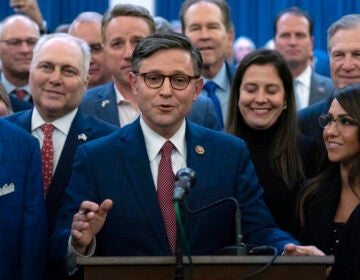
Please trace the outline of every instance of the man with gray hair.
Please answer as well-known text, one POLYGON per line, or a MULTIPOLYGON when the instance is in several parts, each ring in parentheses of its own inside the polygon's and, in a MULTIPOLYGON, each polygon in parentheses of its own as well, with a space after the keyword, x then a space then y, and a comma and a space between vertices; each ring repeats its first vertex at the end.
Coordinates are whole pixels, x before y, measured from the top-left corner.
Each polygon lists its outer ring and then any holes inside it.
POLYGON ((101 25, 102 15, 96 12, 84 12, 79 14, 71 24, 67 33, 75 37, 82 39, 87 42, 90 48, 91 56, 89 74, 88 88, 91 88, 100 85, 108 83, 112 79, 111 74, 106 64, 105 56, 102 42, 101 33, 101 25))
MULTIPOLYGON (((342 88, 351 84, 360 83, 360 62, 358 55, 360 52, 360 14, 350 14, 342 17, 337 21, 332 24, 328 30, 327 42, 330 59, 330 68, 332 80, 336 88, 342 88)), ((318 138, 320 141, 322 138, 322 129, 318 124, 318 119, 320 114, 326 114, 330 106, 332 99, 332 95, 330 97, 316 103, 298 112, 299 127, 302 133, 318 138)))
MULTIPOLYGON (((42 171, 44 184, 45 200, 48 219, 49 234, 51 234, 55 226, 57 216, 61 203, 65 196, 65 189, 68 184, 74 159, 76 148, 80 145, 91 140, 111 133, 116 130, 116 127, 91 116, 82 113, 78 108, 88 84, 88 76, 90 53, 87 43, 82 40, 64 33, 56 33, 48 35, 43 35, 36 44, 32 61, 30 67, 29 83, 34 103, 34 108, 13 114, 6 119, 18 125, 29 132, 39 140, 41 149, 42 163, 42 171)), ((63 279, 58 269, 62 267, 57 264, 49 264, 50 279, 63 279)))

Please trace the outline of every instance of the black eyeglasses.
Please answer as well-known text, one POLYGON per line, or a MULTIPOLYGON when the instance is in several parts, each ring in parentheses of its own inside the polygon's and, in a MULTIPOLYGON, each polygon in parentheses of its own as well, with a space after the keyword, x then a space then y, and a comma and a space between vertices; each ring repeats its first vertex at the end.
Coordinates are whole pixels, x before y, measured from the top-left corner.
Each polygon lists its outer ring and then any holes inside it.
POLYGON ((319 116, 319 123, 320 127, 324 128, 330 124, 331 122, 335 122, 336 123, 338 128, 342 129, 346 129, 346 128, 359 125, 358 122, 351 117, 349 116, 341 115, 336 118, 332 118, 334 117, 330 114, 323 114, 319 116))
POLYGON ((13 38, 12 39, 2 40, 0 40, 0 42, 6 43, 7 46, 14 48, 18 48, 22 46, 23 42, 24 42, 30 47, 34 47, 36 44, 38 40, 38 38, 29 38, 25 39, 13 38))
POLYGON ((182 90, 188 87, 189 84, 192 79, 196 79, 200 77, 201 76, 191 76, 183 74, 164 75, 159 73, 154 72, 150 72, 148 73, 136 73, 136 75, 141 76, 142 76, 146 85, 150 88, 155 89, 159 88, 163 85, 165 78, 169 78, 170 82, 172 88, 176 90, 182 90))

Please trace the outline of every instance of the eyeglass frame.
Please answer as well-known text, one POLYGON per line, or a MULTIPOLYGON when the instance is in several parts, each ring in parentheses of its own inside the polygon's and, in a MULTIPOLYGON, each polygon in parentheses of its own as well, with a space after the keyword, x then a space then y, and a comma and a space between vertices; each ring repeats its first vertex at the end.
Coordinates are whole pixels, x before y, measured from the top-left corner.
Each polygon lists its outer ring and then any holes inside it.
POLYGON ((356 119, 355 119, 349 115, 340 115, 336 118, 332 118, 334 117, 330 114, 321 114, 318 119, 319 126, 323 128, 327 127, 330 123, 335 122, 337 126, 337 128, 341 127, 342 128, 357 126, 359 127, 359 124, 356 119), (343 121, 345 121, 344 120, 349 122, 349 124, 341 123, 343 122, 338 122, 338 120, 343 121), (326 124, 322 123, 322 121, 326 122, 326 124), (351 119, 348 118, 350 117, 351 119))
POLYGON ((27 46, 32 47, 34 47, 38 41, 40 39, 37 37, 29 37, 31 38, 24 39, 16 38, 12 38, 4 40, 0 40, 1 43, 6 43, 7 46, 13 48, 20 48, 24 42, 25 42, 27 46))
POLYGON ((146 86, 152 89, 157 89, 162 87, 166 78, 168 78, 170 82, 171 87, 176 90, 182 90, 186 89, 189 85, 191 80, 200 78, 200 75, 190 76, 192 75, 182 74, 181 73, 169 75, 164 75, 160 73, 156 72, 147 72, 145 73, 133 73, 137 76, 142 76, 145 84, 146 84, 146 86), (162 81, 159 86, 154 87, 149 85, 146 80, 146 76, 149 74, 156 74, 161 76, 162 77, 162 81), (187 78, 188 80, 186 86, 185 86, 182 88, 177 88, 173 86, 172 81, 172 77, 174 77, 175 76, 182 76, 187 78))

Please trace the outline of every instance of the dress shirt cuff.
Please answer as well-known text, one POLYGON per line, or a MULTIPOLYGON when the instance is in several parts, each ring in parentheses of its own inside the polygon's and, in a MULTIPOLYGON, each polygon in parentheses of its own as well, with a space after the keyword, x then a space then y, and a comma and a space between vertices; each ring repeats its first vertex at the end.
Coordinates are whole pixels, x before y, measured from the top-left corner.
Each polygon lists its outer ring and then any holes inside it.
POLYGON ((71 241, 71 237, 70 235, 68 242, 67 252, 65 257, 65 261, 68 273, 70 276, 75 274, 78 269, 77 267, 76 258, 79 257, 89 257, 93 256, 95 251, 96 245, 96 240, 95 236, 87 248, 86 254, 84 255, 76 251, 74 247, 72 246, 71 241))

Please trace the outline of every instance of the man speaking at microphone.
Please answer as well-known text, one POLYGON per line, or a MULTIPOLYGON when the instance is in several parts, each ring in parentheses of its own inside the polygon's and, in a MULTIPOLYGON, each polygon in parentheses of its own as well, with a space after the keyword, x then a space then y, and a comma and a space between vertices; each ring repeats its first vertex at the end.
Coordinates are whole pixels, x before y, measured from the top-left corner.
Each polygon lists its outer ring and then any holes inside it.
MULTIPOLYGON (((322 252, 311 246, 298 246, 298 242, 277 227, 262 199, 262 189, 259 184, 245 144, 242 140, 227 134, 208 129, 187 121, 185 117, 202 89, 203 81, 200 77, 202 61, 199 51, 193 47, 188 38, 182 34, 154 34, 147 37, 136 45, 132 58, 132 72, 128 75, 142 115, 133 123, 122 128, 110 135, 83 145, 78 148, 71 178, 55 232, 51 239, 51 249, 55 258, 65 258, 70 265, 76 255, 123 256, 162 256, 175 254, 176 225, 173 202, 174 173, 187 165, 197 173, 197 182, 185 199, 190 209, 198 209, 226 197, 234 197, 238 201, 242 214, 242 229, 245 243, 255 245, 268 245, 276 247, 281 254, 285 248, 285 254, 322 255, 322 252), (291 243, 296 245, 285 245, 291 243)), ((231 202, 194 215, 185 213, 184 220, 185 231, 192 255, 211 255, 223 248, 235 244, 235 233, 234 216, 236 209, 231 202)))

